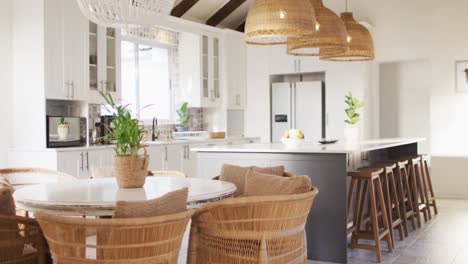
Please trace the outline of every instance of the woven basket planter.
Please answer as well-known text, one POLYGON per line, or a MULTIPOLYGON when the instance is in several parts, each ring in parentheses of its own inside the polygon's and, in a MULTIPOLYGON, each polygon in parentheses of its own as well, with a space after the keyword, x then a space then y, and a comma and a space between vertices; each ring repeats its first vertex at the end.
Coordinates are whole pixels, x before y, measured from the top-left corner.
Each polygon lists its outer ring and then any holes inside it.
POLYGON ((148 175, 148 167, 149 157, 146 148, 142 148, 144 149, 144 155, 140 156, 135 153, 129 156, 122 157, 117 155, 114 159, 114 169, 118 185, 121 188, 141 188, 145 183, 146 176, 148 175))

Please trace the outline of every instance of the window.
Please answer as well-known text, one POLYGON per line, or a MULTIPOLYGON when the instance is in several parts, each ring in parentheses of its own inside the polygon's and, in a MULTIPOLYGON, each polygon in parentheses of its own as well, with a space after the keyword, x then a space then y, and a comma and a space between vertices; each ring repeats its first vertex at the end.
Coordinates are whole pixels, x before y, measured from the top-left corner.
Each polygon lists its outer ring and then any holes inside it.
POLYGON ((122 41, 122 58, 122 104, 129 104, 132 111, 140 119, 147 122, 155 117, 163 122, 173 122, 174 114, 173 99, 171 85, 171 53, 169 48, 157 45, 158 44, 150 45, 127 41, 122 41))

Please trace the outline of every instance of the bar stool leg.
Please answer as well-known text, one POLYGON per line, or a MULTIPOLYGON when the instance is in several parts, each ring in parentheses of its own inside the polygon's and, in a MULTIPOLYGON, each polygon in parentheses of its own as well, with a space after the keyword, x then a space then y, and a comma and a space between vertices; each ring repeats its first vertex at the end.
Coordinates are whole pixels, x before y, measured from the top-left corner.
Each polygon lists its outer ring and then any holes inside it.
MULTIPOLYGON (((385 204, 385 201, 383 193, 382 186, 380 178, 377 178, 377 187, 378 199, 380 206, 381 204, 382 218, 383 226, 385 230, 389 230, 386 236, 387 244, 388 251, 391 252, 393 251, 393 244, 391 234, 392 228, 390 222, 388 222, 388 218, 387 211, 385 204)), ((378 221, 377 224, 378 226, 378 221)))
MULTIPOLYGON (((392 206, 394 203, 395 207, 396 219, 401 219, 401 221, 398 226, 398 230, 400 239, 400 241, 404 241, 404 230, 403 223, 407 220, 403 218, 399 201, 398 195, 398 191, 396 186, 396 182, 395 175, 392 170, 389 178, 390 190, 391 193, 390 196, 393 201, 390 206, 390 207, 389 211, 391 215, 393 212, 393 206, 392 206)), ((394 243, 394 240, 391 241, 394 243)))
MULTIPOLYGON (((377 262, 381 263, 381 248, 379 234, 379 226, 378 222, 377 209, 375 197, 375 193, 373 181, 374 180, 370 179, 369 185, 370 205, 371 217, 373 232, 375 244, 376 252, 376 256, 377 262)), ((387 217, 382 217, 385 218, 387 217)))
POLYGON ((425 205, 426 206, 425 210, 425 214, 428 219, 431 220, 432 218, 430 208, 430 202, 428 192, 428 186, 426 180, 426 178, 423 172, 423 161, 421 158, 419 163, 415 164, 416 166, 418 178, 420 182, 420 188, 418 188, 422 191, 420 192, 421 200, 425 205))
POLYGON ((431 178, 427 160, 424 160, 424 166, 423 166, 427 180, 428 185, 430 194, 431 195, 430 199, 430 203, 433 207, 434 211, 435 216, 436 215, 438 214, 438 210, 435 197, 431 178))
MULTIPOLYGON (((385 171, 382 178, 383 184, 384 201, 386 201, 385 207, 387 208, 387 213, 386 211, 388 221, 390 224, 393 223, 392 215, 391 210, 392 212, 392 202, 390 193, 389 182, 389 178, 386 172, 385 171)), ((393 231, 391 226, 390 229, 390 236, 392 240, 392 242, 394 242, 393 231)))
POLYGON ((409 174, 407 168, 402 168, 401 170, 400 168, 400 173, 403 179, 404 187, 403 191, 404 193, 404 200, 407 199, 408 200, 407 204, 406 202, 407 208, 405 212, 405 219, 408 212, 409 210, 410 212, 410 218, 409 216, 412 226, 413 230, 417 230, 417 221, 415 216, 415 212, 413 200, 412 193, 409 181, 409 174))
POLYGON ((414 209, 417 225, 418 229, 422 226, 420 213, 421 213, 419 206, 419 194, 418 189, 417 178, 415 173, 414 166, 410 165, 409 166, 409 177, 411 194, 413 201, 413 211, 414 209))

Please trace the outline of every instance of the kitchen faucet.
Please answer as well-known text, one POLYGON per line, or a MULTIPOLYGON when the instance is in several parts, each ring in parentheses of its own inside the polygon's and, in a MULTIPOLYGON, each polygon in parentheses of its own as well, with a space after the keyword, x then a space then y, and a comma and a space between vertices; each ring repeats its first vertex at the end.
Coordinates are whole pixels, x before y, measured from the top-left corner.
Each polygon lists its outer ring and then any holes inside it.
POLYGON ((156 141, 156 139, 158 139, 160 132, 158 131, 156 131, 158 123, 157 117, 155 117, 153 118, 152 131, 152 141, 156 141))

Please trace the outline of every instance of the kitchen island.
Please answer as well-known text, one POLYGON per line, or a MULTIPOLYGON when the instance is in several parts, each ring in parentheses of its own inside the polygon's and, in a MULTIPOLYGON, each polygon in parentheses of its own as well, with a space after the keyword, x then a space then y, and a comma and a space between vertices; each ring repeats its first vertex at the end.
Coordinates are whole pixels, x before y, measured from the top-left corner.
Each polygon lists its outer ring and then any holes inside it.
POLYGON ((258 144, 220 146, 195 148, 191 150, 197 154, 197 176, 209 178, 219 175, 223 164, 232 164, 242 166, 258 166, 262 167, 284 165, 287 171, 299 175, 307 175, 311 178, 313 185, 319 189, 319 193, 315 201, 306 225, 308 255, 307 259, 340 263, 347 263, 347 257, 347 186, 348 182, 347 171, 352 170, 378 162, 396 159, 405 156, 418 154, 418 143, 425 140, 420 138, 413 139, 381 139, 361 141, 353 144, 339 142, 334 144, 326 145, 307 143, 295 148, 289 148, 281 144, 272 143, 258 144))

